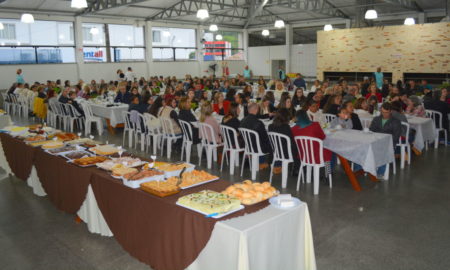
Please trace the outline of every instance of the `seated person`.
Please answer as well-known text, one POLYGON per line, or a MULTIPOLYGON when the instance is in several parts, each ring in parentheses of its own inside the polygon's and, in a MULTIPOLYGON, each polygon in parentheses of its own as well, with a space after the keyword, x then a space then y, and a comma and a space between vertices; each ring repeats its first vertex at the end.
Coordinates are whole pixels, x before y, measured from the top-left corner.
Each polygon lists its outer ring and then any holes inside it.
POLYGON ((224 96, 222 92, 216 92, 214 96, 214 105, 213 103, 214 112, 215 112, 220 115, 227 115, 228 113, 229 108, 230 104, 230 101, 224 99, 224 96))
MULTIPOLYGON (((213 135, 216 143, 220 144, 222 141, 220 133, 220 128, 219 124, 216 119, 212 116, 213 109, 212 108, 212 104, 208 101, 203 102, 203 103, 201 107, 201 111, 199 119, 199 122, 207 124, 211 126, 213 130, 213 135)), ((208 143, 212 143, 214 138, 210 137, 210 133, 206 133, 206 138, 203 139, 206 139, 208 143)), ((203 138, 201 132, 200 134, 200 138, 203 138)))
MULTIPOLYGON (((248 106, 248 115, 241 121, 240 128, 244 128, 252 130, 257 132, 259 136, 260 142, 261 151, 264 153, 270 154, 272 151, 269 141, 269 138, 265 126, 262 121, 258 119, 257 115, 259 110, 258 104, 254 103, 250 103, 248 106)), ((260 165, 260 170, 268 167, 268 163, 262 162, 264 163, 260 165)), ((253 148, 258 150, 257 146, 256 141, 252 141, 253 148)), ((269 155, 267 162, 271 162, 271 158, 269 155)))
POLYGON ((140 100, 139 96, 132 96, 130 105, 129 106, 128 110, 129 112, 134 111, 136 111, 142 114, 148 111, 148 106, 147 102, 143 103, 140 102, 140 100))
POLYGON ((338 114, 338 111, 341 105, 342 100, 342 96, 340 95, 333 95, 329 97, 327 102, 323 109, 323 112, 328 114, 332 114, 334 115, 338 114))
MULTIPOLYGON (((236 131, 240 145, 243 146, 242 137, 241 137, 238 129, 240 126, 240 122, 238 118, 239 114, 239 107, 237 103, 233 102, 230 106, 228 113, 222 120, 222 125, 227 126, 232 128, 236 131)), ((231 136, 231 138, 233 146, 236 146, 234 140, 233 136, 231 136)))
POLYGON ((358 114, 354 113, 353 101, 348 101, 343 104, 343 108, 345 108, 349 114, 351 119, 352 125, 352 129, 357 130, 362 130, 363 128, 359 117, 358 114))
POLYGON ((70 98, 68 96, 70 89, 71 88, 65 88, 62 92, 60 97, 59 97, 58 101, 65 104, 68 103, 69 103, 70 98))
POLYGON ((119 91, 115 99, 114 98, 114 102, 119 103, 117 102, 128 104, 130 104, 131 100, 131 93, 129 92, 127 92, 126 87, 125 85, 121 85, 120 87, 119 85, 119 91))
POLYGON ((309 116, 310 120, 314 122, 318 122, 320 126, 322 126, 327 123, 325 117, 319 108, 320 108, 320 103, 317 101, 313 99, 312 99, 309 104, 309 107, 307 111, 307 115, 309 116))
POLYGON ((178 119, 181 120, 185 121, 190 123, 192 130, 192 134, 191 134, 193 142, 193 144, 197 144, 200 142, 199 133, 199 129, 192 124, 193 123, 197 122, 197 120, 191 110, 191 104, 188 98, 189 97, 182 97, 179 103, 179 108, 178 119))
POLYGON ((369 107, 366 99, 364 98, 358 98, 355 103, 354 106, 354 113, 356 113, 359 117, 360 118, 372 118, 372 114, 368 111, 369 109, 369 107))
POLYGON ((77 95, 75 91, 71 91, 69 94, 70 101, 69 99, 68 103, 69 103, 73 106, 80 115, 84 117, 84 112, 79 103, 76 101, 77 95))
POLYGON ((343 108, 340 108, 336 118, 335 118, 331 121, 330 126, 331 128, 335 128, 338 126, 339 126, 344 129, 352 129, 353 127, 351 118, 346 108, 342 107, 343 108))
POLYGON ((259 106, 259 110, 258 117, 260 119, 271 119, 274 115, 275 108, 267 97, 264 97, 259 106))

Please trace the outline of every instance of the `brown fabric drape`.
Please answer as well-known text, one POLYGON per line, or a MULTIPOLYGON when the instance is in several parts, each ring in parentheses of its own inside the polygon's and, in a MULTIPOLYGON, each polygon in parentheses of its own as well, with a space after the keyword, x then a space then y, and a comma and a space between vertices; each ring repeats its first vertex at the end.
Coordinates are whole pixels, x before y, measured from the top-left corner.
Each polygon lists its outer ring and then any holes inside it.
POLYGON ((33 163, 36 148, 28 145, 21 140, 4 133, 0 133, 0 137, 6 159, 11 169, 15 176, 22 180, 26 181, 30 175, 33 163))

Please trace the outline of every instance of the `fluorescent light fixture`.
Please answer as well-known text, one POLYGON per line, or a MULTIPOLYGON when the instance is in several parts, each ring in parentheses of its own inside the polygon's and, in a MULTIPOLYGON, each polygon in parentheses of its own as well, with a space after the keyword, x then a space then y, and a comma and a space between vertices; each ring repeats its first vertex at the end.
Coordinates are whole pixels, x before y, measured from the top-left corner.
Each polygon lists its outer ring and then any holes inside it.
POLYGON ((211 26, 210 24, 209 31, 215 32, 216 31, 218 31, 218 26, 214 24, 212 24, 211 26))
POLYGON ((262 30, 261 34, 264 36, 269 36, 270 34, 269 30, 265 29, 263 30, 262 30))
POLYGON ((166 37, 170 37, 171 35, 172 34, 168 31, 163 31, 163 36, 166 37))
POLYGON ((274 27, 278 28, 282 28, 285 27, 285 24, 283 20, 276 20, 274 24, 274 27))
POLYGON ((3 30, 4 28, 3 22, 2 24, 0 21, 0 30, 3 30))
POLYGON ((329 31, 333 30, 333 26, 330 24, 326 24, 324 27, 324 31, 329 31))
POLYGON ((21 18, 21 22, 24 23, 34 23, 34 18, 32 14, 31 14, 26 13, 22 14, 21 18))
POLYGON ((216 40, 220 40, 219 41, 223 39, 222 35, 218 34, 217 36, 216 34, 216 40))
POLYGON ((377 11, 373 9, 370 9, 366 11, 365 15, 365 19, 377 19, 378 15, 377 17, 377 11))
POLYGON ((99 34, 99 29, 96 27, 92 27, 90 30, 90 34, 95 35, 99 34))
POLYGON ((414 25, 415 23, 415 19, 413 18, 406 18, 404 22, 404 25, 414 25))
POLYGON ((86 0, 72 0, 71 3, 71 8, 78 8, 76 9, 86 8, 88 7, 87 2, 86 0))
POLYGON ((196 17, 202 20, 208 18, 209 16, 208 10, 204 9, 199 9, 197 12, 196 17))

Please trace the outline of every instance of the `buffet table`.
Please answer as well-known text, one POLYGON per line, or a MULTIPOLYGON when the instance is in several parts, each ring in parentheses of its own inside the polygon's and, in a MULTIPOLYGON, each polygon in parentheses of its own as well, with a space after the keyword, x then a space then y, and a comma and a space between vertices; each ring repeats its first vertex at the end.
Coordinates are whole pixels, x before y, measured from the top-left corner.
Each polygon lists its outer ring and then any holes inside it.
POLYGON ((121 181, 113 178, 105 171, 95 168, 82 168, 68 162, 63 157, 51 155, 39 148, 32 147, 18 139, 2 133, 0 137, 1 146, 0 155, 0 164, 4 169, 9 170, 32 187, 34 193, 40 196, 48 195, 51 202, 59 209, 67 213, 77 214, 88 223, 89 230, 107 236, 114 236, 122 247, 134 257, 156 269, 277 269, 316 269, 311 229, 307 205, 303 203, 297 207, 287 210, 280 210, 268 205, 267 201, 256 204, 221 219, 207 218, 203 215, 174 204, 179 197, 205 189, 221 191, 231 184, 227 181, 220 180, 185 190, 177 194, 163 198, 156 197, 140 190, 124 186, 121 181))

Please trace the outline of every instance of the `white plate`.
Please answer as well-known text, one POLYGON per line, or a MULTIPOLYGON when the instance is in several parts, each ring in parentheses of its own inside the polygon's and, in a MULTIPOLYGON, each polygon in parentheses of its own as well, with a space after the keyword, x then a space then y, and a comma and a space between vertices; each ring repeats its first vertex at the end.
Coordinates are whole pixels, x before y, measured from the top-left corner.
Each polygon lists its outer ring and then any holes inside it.
POLYGON ((120 178, 123 180, 123 184, 126 186, 133 188, 139 188, 141 183, 149 182, 152 181, 156 181, 158 180, 163 181, 164 179, 164 174, 160 175, 156 175, 151 177, 144 178, 140 180, 136 180, 130 181, 122 177, 120 178))
POLYGON ((294 197, 290 198, 294 201, 294 206, 287 207, 283 207, 278 204, 277 201, 277 197, 273 197, 269 199, 269 203, 273 206, 280 209, 288 209, 296 207, 299 205, 300 205, 301 201, 298 198, 294 197))
MULTIPOLYGON (((93 156, 93 154, 89 152, 82 150, 75 150, 77 151, 73 151, 71 152, 76 152, 81 151, 85 153, 85 156, 93 156)), ((72 161, 72 159, 64 155, 69 153, 65 153, 65 154, 60 155, 62 156, 70 161, 72 161)))
MULTIPOLYGON (((223 213, 215 216, 210 217, 212 218, 219 219, 223 217, 231 214, 241 210, 244 209, 244 205, 239 205, 241 206, 237 208, 228 212, 223 213)), ((209 214, 193 208, 179 204, 180 203, 176 202, 176 205, 178 205, 185 208, 196 212, 202 214, 206 216, 209 215, 209 214)))
POLYGON ((182 190, 190 188, 201 185, 211 182, 219 180, 219 177, 218 176, 217 178, 210 180, 202 182, 197 183, 186 187, 181 187, 182 190))
MULTIPOLYGON (((165 178, 169 178, 174 176, 178 177, 180 174, 182 170, 181 168, 180 170, 170 171, 166 171, 160 170, 164 172, 165 178)), ((190 172, 194 170, 195 169, 195 165, 190 163, 185 163, 191 166, 186 168, 185 172, 190 172)), ((156 169, 158 169, 157 166, 156 169)))

